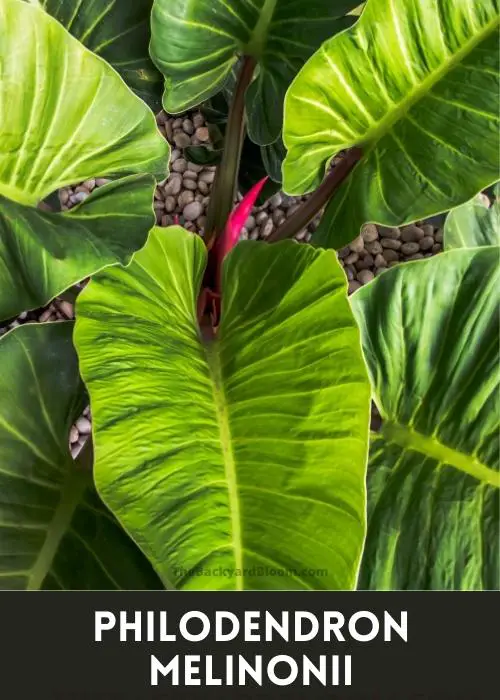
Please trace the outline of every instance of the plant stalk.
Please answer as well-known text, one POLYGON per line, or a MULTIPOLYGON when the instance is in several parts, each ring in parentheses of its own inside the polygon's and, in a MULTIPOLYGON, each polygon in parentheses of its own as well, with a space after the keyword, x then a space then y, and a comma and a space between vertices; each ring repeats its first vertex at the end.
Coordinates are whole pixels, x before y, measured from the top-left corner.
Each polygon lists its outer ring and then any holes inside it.
POLYGON ((245 56, 241 69, 229 113, 225 136, 222 160, 217 169, 216 176, 207 214, 207 221, 205 231, 205 241, 208 248, 215 237, 219 236, 224 230, 228 218, 232 210, 238 177, 243 142, 245 134, 245 95, 254 73, 256 62, 253 57, 245 56))
POLYGON ((362 150, 358 148, 351 148, 342 159, 331 171, 316 191, 300 206, 298 210, 275 231, 267 240, 273 242, 293 237, 305 228, 326 205, 362 157, 362 150))

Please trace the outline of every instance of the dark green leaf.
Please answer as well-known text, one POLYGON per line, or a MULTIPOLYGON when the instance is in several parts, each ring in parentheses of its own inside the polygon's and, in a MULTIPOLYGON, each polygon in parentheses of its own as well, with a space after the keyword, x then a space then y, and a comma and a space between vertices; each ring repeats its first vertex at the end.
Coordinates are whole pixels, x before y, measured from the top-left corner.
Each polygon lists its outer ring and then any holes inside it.
POLYGON ((84 407, 84 389, 79 377, 77 357, 72 344, 72 323, 28 324, 11 331, 0 341, 0 588, 15 589, 72 589, 161 588, 161 584, 140 552, 97 498, 92 484, 91 473, 76 467, 69 450, 69 429, 84 407))
POLYGON ((260 145, 272 144, 280 135, 283 118, 283 102, 287 88, 304 63, 325 40, 354 21, 354 17, 342 17, 346 12, 356 6, 356 0, 222 0, 176 0, 155 0, 153 7, 151 56, 167 80, 163 101, 166 112, 178 113, 197 105, 214 95, 224 87, 239 56, 248 55, 255 57, 259 64, 259 69, 247 95, 248 126, 250 138, 260 145))
POLYGON ((64 290, 105 266, 118 263, 127 264, 135 251, 144 245, 149 231, 155 222, 152 204, 155 181, 152 176, 139 175, 121 179, 98 189, 82 204, 63 214, 45 212, 35 208, 15 203, 0 195, 0 320, 12 317, 24 310, 36 308, 44 305, 64 290))
POLYGON ((308 61, 288 91, 285 110, 284 140, 288 153, 284 166, 284 190, 290 194, 304 194, 319 185, 333 156, 344 149, 359 146, 365 155, 331 200, 313 240, 319 245, 339 248, 355 238, 365 222, 395 226, 425 218, 450 209, 467 200, 499 178, 499 146, 498 0, 391 0, 368 0, 360 20, 354 27, 330 40, 308 61))
POLYGON ((373 436, 370 448, 368 529, 359 587, 374 589, 478 589, 499 587, 499 386, 499 294, 500 286, 499 249, 487 247, 475 250, 454 250, 425 261, 412 262, 389 270, 350 297, 361 328, 364 352, 371 378, 374 397, 383 420, 381 433, 373 436))

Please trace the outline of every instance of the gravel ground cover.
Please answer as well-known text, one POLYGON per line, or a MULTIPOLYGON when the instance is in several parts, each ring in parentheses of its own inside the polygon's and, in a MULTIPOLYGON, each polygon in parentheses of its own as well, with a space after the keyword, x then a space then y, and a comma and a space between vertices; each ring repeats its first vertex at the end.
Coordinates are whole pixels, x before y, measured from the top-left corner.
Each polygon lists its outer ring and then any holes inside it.
MULTIPOLYGON (((172 225, 176 216, 186 229, 203 235, 209 198, 215 175, 215 168, 190 163, 183 155, 183 150, 189 146, 209 144, 209 131, 202 114, 198 112, 173 117, 161 112, 157 117, 158 126, 172 146, 170 173, 168 180, 156 190, 154 206, 158 225, 165 227, 172 225)), ((352 293, 387 269, 403 262, 429 257, 442 251, 443 232, 438 219, 397 228, 390 228, 369 224, 365 225, 360 235, 349 245, 339 251, 338 255, 349 283, 349 293, 352 293)), ((294 213, 305 197, 292 197, 278 192, 261 206, 255 207, 242 232, 241 239, 266 240, 279 225, 294 213)), ((73 303, 63 299, 56 299, 47 307, 23 313, 17 318, 0 324, 0 336, 16 326, 29 322, 63 321, 74 318, 73 303)), ((85 200, 93 190, 107 183, 107 179, 97 177, 59 191, 61 210, 68 210, 85 200)), ((73 456, 78 454, 91 432, 91 417, 88 407, 70 432, 70 443, 73 456)), ((308 241, 320 221, 318 216, 309 226, 297 235, 297 240, 308 241)), ((374 414, 374 424, 379 418, 374 414)))

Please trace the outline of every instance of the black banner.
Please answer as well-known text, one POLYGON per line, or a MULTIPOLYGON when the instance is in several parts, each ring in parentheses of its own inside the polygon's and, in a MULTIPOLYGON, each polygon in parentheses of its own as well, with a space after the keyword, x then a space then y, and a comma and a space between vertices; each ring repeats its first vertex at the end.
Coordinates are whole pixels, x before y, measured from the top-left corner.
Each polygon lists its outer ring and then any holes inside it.
POLYGON ((165 698, 184 699, 267 698, 394 699, 478 700, 496 697, 498 689, 498 654, 499 598, 497 593, 247 593, 5 593, 0 593, 2 696, 13 700, 107 698, 133 699, 165 698))

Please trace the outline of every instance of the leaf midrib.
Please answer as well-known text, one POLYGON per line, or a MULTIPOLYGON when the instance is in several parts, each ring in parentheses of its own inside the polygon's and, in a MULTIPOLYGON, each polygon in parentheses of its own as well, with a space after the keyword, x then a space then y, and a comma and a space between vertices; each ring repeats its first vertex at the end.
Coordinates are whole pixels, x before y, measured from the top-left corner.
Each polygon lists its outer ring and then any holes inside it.
MULTIPOLYGON (((232 544, 235 560, 235 567, 243 574, 243 555, 240 506, 235 463, 232 445, 232 440, 226 399, 224 390, 218 342, 210 340, 205 346, 207 360, 213 393, 216 418, 220 433, 221 448, 229 499, 232 539, 232 544)), ((236 590, 244 590, 243 575, 236 576, 236 590)))
POLYGON ((454 68, 478 45, 494 32, 500 22, 500 17, 494 17, 485 27, 468 42, 463 45, 459 51, 452 55, 449 61, 445 62, 434 72, 430 74, 420 83, 418 87, 396 106, 394 110, 390 110, 386 116, 379 121, 373 129, 367 132, 358 145, 365 147, 365 157, 376 147, 381 138, 387 134, 395 123, 399 121, 417 102, 430 92, 432 88, 454 68))
POLYGON ((404 448, 419 452, 425 456, 436 460, 440 463, 446 464, 454 467, 458 470, 468 474, 481 482, 500 488, 500 473, 482 463, 472 456, 443 444, 434 436, 427 436, 408 427, 394 422, 389 421, 382 424, 382 435, 387 441, 398 445, 404 448))
POLYGON ((90 483, 90 472, 79 471, 73 462, 68 469, 67 476, 62 488, 59 503, 49 524, 44 542, 32 569, 26 586, 26 590, 39 590, 42 586, 44 581, 52 566, 53 561, 61 542, 69 527, 76 509, 81 500, 84 493, 90 483))

